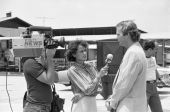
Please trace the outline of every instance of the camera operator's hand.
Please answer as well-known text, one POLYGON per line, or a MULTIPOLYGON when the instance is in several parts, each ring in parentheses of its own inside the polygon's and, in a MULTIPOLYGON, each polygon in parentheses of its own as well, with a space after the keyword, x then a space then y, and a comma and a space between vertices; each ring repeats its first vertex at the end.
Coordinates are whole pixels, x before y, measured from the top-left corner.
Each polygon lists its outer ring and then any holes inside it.
POLYGON ((54 39, 48 38, 47 37, 44 41, 45 48, 49 49, 56 48, 54 47, 55 43, 54 39))
POLYGON ((56 49, 46 49, 46 56, 45 63, 48 69, 49 68, 54 69, 54 64, 53 59, 56 49))
POLYGON ((35 58, 36 61, 46 67, 50 67, 54 68, 53 65, 54 67, 53 59, 56 49, 43 49, 42 52, 42 56, 38 58, 35 58))
POLYGON ((56 50, 57 49, 46 49, 46 55, 47 59, 52 59, 54 57, 56 50))

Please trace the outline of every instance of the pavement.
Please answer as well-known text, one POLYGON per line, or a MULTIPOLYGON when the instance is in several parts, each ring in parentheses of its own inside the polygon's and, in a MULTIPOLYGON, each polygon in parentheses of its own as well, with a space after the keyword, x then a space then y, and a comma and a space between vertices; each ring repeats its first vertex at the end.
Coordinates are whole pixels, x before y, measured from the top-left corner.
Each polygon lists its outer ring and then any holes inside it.
MULTIPOLYGON (((0 112, 23 112, 22 103, 24 93, 26 90, 26 84, 25 79, 22 73, 10 73, 0 72, 0 112), (10 104, 9 102, 11 102, 11 106, 10 104), (9 97, 8 95, 9 92, 9 97), (7 74, 7 78, 6 76, 7 74), (7 91, 8 89, 8 93, 7 91), (9 98, 10 96, 10 100, 9 98)), ((72 92, 69 90, 71 89, 70 86, 66 86, 62 84, 55 84, 57 92, 58 93, 60 97, 65 98, 65 103, 64 108, 65 112, 70 112, 71 106, 71 99, 73 96, 72 92)), ((163 112, 170 112, 170 88, 158 88, 159 93, 160 96, 163 109, 163 112)), ((108 112, 105 107, 105 101, 101 95, 97 95, 96 100, 97 104, 97 108, 98 112, 108 112)))

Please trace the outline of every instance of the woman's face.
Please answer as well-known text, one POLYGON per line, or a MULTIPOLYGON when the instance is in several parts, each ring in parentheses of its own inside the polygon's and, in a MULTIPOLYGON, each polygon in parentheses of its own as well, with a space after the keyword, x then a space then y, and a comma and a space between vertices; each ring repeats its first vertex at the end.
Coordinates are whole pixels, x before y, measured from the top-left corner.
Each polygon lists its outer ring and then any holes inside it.
POLYGON ((87 60, 87 48, 86 48, 81 45, 79 45, 75 55, 76 61, 77 62, 83 62, 87 60))

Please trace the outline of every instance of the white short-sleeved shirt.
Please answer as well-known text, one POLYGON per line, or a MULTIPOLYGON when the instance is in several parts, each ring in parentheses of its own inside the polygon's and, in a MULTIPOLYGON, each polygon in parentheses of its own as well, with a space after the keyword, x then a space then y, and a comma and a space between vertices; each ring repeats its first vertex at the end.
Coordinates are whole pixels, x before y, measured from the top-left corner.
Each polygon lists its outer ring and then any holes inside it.
POLYGON ((147 58, 147 66, 146 79, 148 81, 156 80, 156 72, 157 66, 155 57, 149 57, 151 58, 147 58))

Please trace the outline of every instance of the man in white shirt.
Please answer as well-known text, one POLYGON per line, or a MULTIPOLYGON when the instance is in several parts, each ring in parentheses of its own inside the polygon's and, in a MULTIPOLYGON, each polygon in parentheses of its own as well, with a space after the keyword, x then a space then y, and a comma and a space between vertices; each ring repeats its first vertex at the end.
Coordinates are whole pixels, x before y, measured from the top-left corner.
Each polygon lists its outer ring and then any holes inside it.
POLYGON ((108 110, 111 110, 111 112, 146 112, 147 110, 146 88, 146 74, 147 64, 145 54, 139 42, 140 38, 140 34, 136 25, 133 21, 123 21, 117 24, 116 28, 117 38, 120 46, 127 48, 127 50, 124 56, 121 64, 114 80, 112 88, 112 95, 108 99, 106 102, 106 106, 108 110))
POLYGON ((147 91, 147 97, 148 105, 149 105, 152 112, 163 112, 160 99, 158 94, 157 89, 156 80, 159 79, 159 74, 157 70, 157 66, 156 62, 155 55, 157 51, 157 46, 155 45, 157 45, 154 41, 150 41, 150 40, 145 42, 144 47, 143 46, 146 55, 147 61, 147 69, 146 76, 147 88, 146 93, 147 91))

